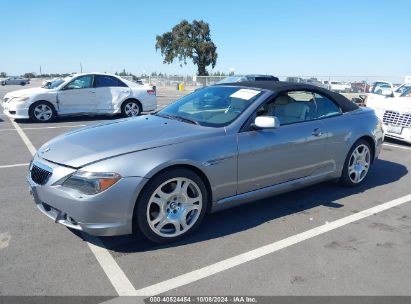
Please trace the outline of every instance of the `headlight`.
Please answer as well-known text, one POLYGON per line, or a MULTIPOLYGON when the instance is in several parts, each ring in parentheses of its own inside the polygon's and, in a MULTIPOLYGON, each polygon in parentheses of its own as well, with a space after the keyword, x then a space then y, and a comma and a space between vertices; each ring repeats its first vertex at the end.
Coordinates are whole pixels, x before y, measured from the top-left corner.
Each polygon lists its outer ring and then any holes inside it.
POLYGON ((31 96, 22 96, 20 97, 11 99, 10 101, 17 102, 23 102, 27 101, 30 97, 31 96))
POLYGON ((111 187, 121 179, 120 175, 116 173, 97 173, 82 171, 77 171, 60 183, 61 186, 69 188, 74 189, 84 194, 89 195, 93 195, 101 192, 111 187))

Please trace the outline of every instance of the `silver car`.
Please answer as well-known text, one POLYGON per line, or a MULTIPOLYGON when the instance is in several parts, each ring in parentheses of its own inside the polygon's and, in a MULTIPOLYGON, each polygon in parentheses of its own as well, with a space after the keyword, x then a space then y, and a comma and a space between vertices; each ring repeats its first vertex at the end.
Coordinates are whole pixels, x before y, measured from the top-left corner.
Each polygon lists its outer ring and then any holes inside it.
POLYGON ((138 228, 151 241, 162 243, 184 238, 198 227, 206 213, 213 212, 327 180, 338 179, 343 185, 354 186, 363 183, 373 162, 380 153, 383 136, 382 125, 372 110, 358 107, 339 94, 314 86, 280 82, 258 83, 251 82, 211 86, 196 91, 173 103, 156 114, 114 121, 81 129, 59 136, 42 146, 32 160, 27 179, 37 207, 46 215, 56 222, 93 235, 114 235, 129 234, 138 228))
POLYGON ((26 84, 30 84, 30 80, 28 78, 14 77, 9 77, 4 79, 0 82, 2 86, 9 85, 18 85, 25 86, 26 84))

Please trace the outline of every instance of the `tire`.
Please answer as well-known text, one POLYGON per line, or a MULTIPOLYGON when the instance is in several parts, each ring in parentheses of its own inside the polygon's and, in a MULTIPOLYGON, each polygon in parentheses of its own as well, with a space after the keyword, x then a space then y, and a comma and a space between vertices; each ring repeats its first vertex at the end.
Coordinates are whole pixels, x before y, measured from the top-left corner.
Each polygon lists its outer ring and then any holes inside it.
POLYGON ((25 86, 27 84, 25 82, 21 82, 20 84, 21 86, 25 86))
POLYGON ((56 112, 54 106, 50 103, 46 101, 39 101, 30 106, 29 112, 29 116, 32 121, 37 122, 50 122, 55 119, 56 115, 56 112))
POLYGON ((191 171, 186 169, 173 169, 160 174, 153 178, 145 187, 136 203, 133 220, 134 229, 139 229, 146 238, 156 243, 165 243, 177 241, 186 237, 195 231, 201 223, 207 210, 208 198, 208 194, 204 182, 198 175, 191 171))
POLYGON ((366 140, 360 139, 354 144, 347 155, 344 165, 343 171, 340 179, 340 183, 345 186, 353 187, 361 185, 365 180, 367 176, 372 163, 372 152, 371 148, 369 144, 366 140))
POLYGON ((2 82, 1 85, 4 86, 7 84, 4 82, 2 82))
POLYGON ((123 117, 135 117, 140 115, 142 110, 141 108, 141 104, 138 101, 134 100, 128 100, 124 101, 121 107, 121 113, 123 117))

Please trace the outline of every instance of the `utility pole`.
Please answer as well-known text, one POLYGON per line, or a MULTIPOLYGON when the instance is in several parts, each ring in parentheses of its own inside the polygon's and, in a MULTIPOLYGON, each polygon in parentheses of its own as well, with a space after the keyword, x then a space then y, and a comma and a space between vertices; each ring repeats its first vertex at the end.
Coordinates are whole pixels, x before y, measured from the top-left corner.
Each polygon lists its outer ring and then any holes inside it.
POLYGON ((42 68, 40 64, 40 77, 42 74, 42 68))
POLYGON ((80 61, 80 64, 81 74, 83 71, 82 63, 80 61))

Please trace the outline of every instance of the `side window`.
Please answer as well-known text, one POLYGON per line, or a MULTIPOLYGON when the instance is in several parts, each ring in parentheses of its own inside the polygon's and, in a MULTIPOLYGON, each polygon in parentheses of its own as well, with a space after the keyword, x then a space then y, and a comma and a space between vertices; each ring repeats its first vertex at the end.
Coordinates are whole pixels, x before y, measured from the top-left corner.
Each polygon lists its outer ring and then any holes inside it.
POLYGON ((317 109, 316 119, 338 115, 342 113, 341 109, 331 100, 328 98, 317 93, 314 93, 314 97, 317 109))
POLYGON ((278 96, 272 101, 267 103, 260 108, 257 112, 257 116, 276 116, 279 120, 282 125, 290 124, 305 121, 311 120, 316 118, 317 107, 315 102, 314 93, 307 91, 292 91, 283 93, 278 96))
POLYGON ((315 92, 305 91, 290 91, 288 92, 282 93, 273 100, 260 107, 257 111, 257 116, 273 116, 277 117, 282 125, 290 124, 324 118, 341 114, 341 110, 333 101, 326 97, 315 92))
POLYGON ((65 89, 68 90, 75 89, 79 89, 92 88, 93 80, 93 76, 91 75, 84 75, 86 76, 81 76, 73 80, 65 86, 65 89))
POLYGON ((107 75, 96 75, 95 78, 95 87, 126 87, 126 85, 120 80, 114 77, 107 75))

